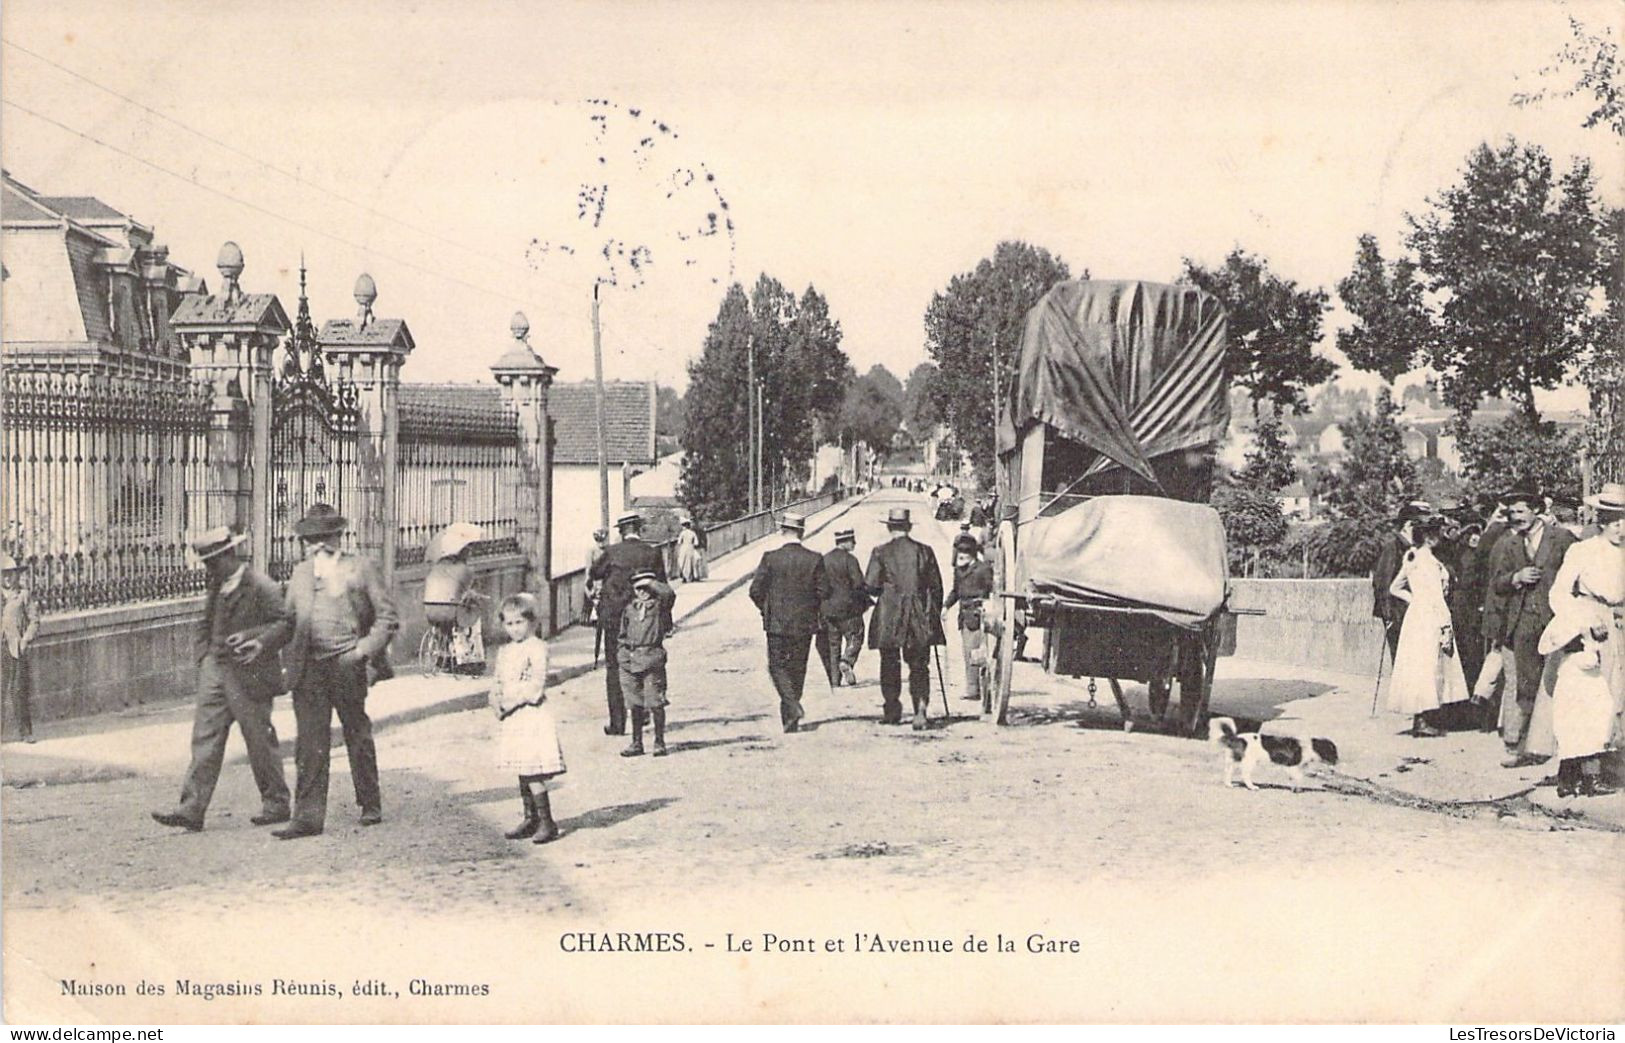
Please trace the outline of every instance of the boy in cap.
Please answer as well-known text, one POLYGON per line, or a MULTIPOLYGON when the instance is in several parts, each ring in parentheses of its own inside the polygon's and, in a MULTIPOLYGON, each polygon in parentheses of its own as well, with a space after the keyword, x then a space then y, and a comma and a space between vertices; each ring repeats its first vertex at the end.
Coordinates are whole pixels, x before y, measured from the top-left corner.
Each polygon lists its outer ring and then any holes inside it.
POLYGON ((667 752, 664 738, 667 700, 667 653, 662 644, 671 628, 670 609, 675 600, 673 592, 653 570, 642 570, 632 577, 633 598, 619 616, 617 661, 621 692, 631 713, 632 742, 621 756, 641 756, 644 752, 643 731, 646 721, 652 717, 654 728, 654 756, 665 756, 667 752))
POLYGON ((0 629, 4 631, 0 646, 0 688, 9 702, 16 724, 18 737, 29 743, 33 743, 31 700, 32 693, 29 651, 38 632, 39 622, 30 592, 23 581, 24 571, 22 565, 7 552, 0 561, 0 629))
MULTIPOLYGON (((663 583, 667 579, 662 552, 641 538, 643 518, 635 512, 627 512, 616 521, 621 540, 608 548, 589 571, 589 582, 597 586, 599 625, 606 644, 616 641, 621 631, 621 616, 633 598, 633 579, 639 572, 650 571, 663 583)), ((606 697, 609 720, 604 729, 605 735, 624 735, 626 731, 626 706, 622 695, 622 673, 611 664, 605 672, 606 697)))
POLYGON ((190 765, 183 783, 179 804, 173 809, 151 813, 157 823, 199 832, 219 777, 232 724, 238 724, 263 806, 250 822, 261 826, 289 821, 290 797, 271 714, 273 700, 283 687, 276 651, 292 634, 292 613, 277 584, 242 560, 235 549, 247 538, 222 525, 198 535, 192 545, 208 574, 205 612, 195 637, 198 672, 190 765))

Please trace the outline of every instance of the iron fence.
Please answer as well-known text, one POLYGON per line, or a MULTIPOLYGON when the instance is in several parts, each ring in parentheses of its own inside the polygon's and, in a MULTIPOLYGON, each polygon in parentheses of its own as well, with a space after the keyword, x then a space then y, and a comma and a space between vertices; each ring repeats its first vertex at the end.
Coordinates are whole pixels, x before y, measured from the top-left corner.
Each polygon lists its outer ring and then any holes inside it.
POLYGON ((470 549, 473 557, 516 552, 520 492, 523 476, 518 418, 511 407, 496 397, 471 402, 431 401, 403 396, 400 406, 397 457, 397 565, 421 564, 427 543, 442 529, 453 522, 469 522, 481 527, 483 539, 470 549))
POLYGON ((5 369, 0 374, 0 404, 5 412, 0 448, 4 469, 5 549, 27 569, 28 581, 43 611, 56 612, 178 596, 202 590, 204 572, 188 554, 187 532, 204 526, 211 394, 208 387, 191 379, 152 372, 64 367, 5 369))

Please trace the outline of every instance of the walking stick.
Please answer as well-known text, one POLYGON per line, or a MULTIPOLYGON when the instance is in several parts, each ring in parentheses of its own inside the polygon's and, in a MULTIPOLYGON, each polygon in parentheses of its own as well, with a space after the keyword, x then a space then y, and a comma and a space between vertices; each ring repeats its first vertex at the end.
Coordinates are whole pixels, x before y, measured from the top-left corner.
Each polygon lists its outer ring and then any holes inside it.
POLYGON ((839 660, 839 642, 844 638, 826 622, 822 624, 828 647, 828 652, 826 656, 826 674, 828 681, 830 699, 835 698, 835 689, 838 678, 836 664, 839 660))
POLYGON ((931 647, 936 660, 938 683, 944 709, 944 720, 952 718, 946 694, 942 671, 942 662, 939 647, 933 644, 931 647))
POLYGON ((603 632, 601 620, 595 620, 595 636, 593 656, 593 666, 596 671, 599 664, 601 649, 603 638, 603 632))
POLYGON ((1385 623, 1383 639, 1379 646, 1377 675, 1373 693, 1373 701, 1370 716, 1375 719, 1377 713, 1383 667, 1387 645, 1386 635, 1387 631, 1385 623))

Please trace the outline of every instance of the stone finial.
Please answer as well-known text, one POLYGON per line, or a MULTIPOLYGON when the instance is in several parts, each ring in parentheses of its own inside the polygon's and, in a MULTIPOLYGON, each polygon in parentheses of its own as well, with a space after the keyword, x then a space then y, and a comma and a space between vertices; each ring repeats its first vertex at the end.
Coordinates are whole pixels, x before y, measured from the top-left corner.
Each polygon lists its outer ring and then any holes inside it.
POLYGON ((510 322, 510 330, 514 338, 521 343, 528 343, 528 335, 530 328, 529 320, 522 311, 516 311, 510 322))
POLYGON ((223 283, 221 296, 228 301, 234 300, 241 295, 239 279, 245 265, 241 249, 235 242, 227 241, 221 247, 217 257, 216 266, 222 277, 223 283))
POLYGON ((362 273, 356 281, 353 294, 358 306, 358 327, 365 330, 373 321, 372 305, 377 296, 377 289, 374 281, 368 273, 362 273))

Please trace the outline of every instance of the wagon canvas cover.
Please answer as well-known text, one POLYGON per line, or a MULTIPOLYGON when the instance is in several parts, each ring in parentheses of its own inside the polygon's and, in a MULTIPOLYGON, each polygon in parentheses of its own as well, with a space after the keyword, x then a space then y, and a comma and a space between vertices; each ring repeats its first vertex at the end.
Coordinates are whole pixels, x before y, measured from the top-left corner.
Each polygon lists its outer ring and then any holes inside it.
POLYGON ((1219 610, 1226 596, 1227 559, 1224 529, 1218 513, 1210 506, 1160 497, 1116 495, 1095 497, 1051 517, 1039 518, 1023 526, 1016 568, 1016 589, 1027 594, 1045 594, 1120 608, 1142 610, 1180 627, 1195 628, 1219 610))
POLYGON ((1012 392, 999 434, 1001 454, 1015 450, 1018 433, 1037 420, 1101 454, 1090 474, 1116 464, 1157 483, 1149 461, 1164 454, 1217 442, 1224 437, 1229 417, 1225 357, 1227 317, 1217 297, 1193 287, 1133 281, 1065 281, 1052 288, 1028 313, 1012 392))

